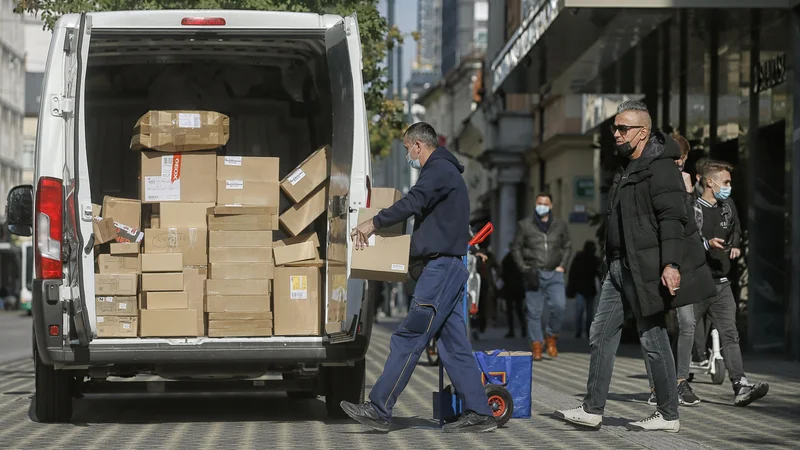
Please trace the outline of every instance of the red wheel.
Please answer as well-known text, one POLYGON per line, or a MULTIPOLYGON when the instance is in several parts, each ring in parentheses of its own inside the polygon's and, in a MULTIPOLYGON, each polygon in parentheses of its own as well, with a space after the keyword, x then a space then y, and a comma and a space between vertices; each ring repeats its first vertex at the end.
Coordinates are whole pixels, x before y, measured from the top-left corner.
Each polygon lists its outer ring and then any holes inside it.
POLYGON ((491 409, 499 427, 504 426, 511 418, 513 414, 513 399, 508 391, 505 387, 499 385, 487 384, 485 387, 485 391, 487 395, 490 408, 491 409))

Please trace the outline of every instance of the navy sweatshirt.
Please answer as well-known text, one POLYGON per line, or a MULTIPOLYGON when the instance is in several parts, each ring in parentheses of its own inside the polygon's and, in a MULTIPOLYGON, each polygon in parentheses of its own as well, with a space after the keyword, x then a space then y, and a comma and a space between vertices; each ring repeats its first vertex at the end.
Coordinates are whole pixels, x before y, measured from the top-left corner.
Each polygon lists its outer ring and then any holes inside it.
POLYGON ((422 168, 418 180, 405 196, 392 206, 383 210, 373 219, 373 223, 378 229, 406 221, 409 217, 414 216, 415 222, 411 243, 410 255, 413 260, 437 255, 460 256, 466 255, 469 238, 469 220, 470 212, 467 188, 462 176, 464 169, 453 154, 442 146, 435 150, 422 168))

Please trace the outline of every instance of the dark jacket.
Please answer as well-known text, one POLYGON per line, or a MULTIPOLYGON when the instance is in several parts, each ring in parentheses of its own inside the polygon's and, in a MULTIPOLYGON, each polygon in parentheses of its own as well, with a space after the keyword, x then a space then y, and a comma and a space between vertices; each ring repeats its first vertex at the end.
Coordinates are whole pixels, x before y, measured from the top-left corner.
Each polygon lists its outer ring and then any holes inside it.
POLYGON ((707 261, 713 278, 717 280, 728 277, 732 267, 732 262, 730 258, 730 248, 740 248, 741 240, 741 232, 737 212, 732 201, 728 200, 717 200, 716 204, 711 204, 700 197, 694 197, 694 218, 707 255, 707 261), (724 240, 726 249, 717 249, 711 247, 707 241, 714 238, 720 238, 724 240))
POLYGON ((623 237, 627 262, 632 274, 641 311, 644 316, 656 314, 669 309, 703 301, 716 295, 716 289, 706 262, 702 244, 695 222, 691 220, 692 207, 679 171, 675 162, 680 156, 680 149, 674 140, 660 132, 653 132, 643 153, 630 173, 625 178, 621 167, 615 175, 609 194, 608 220, 610 221, 614 208, 619 207, 621 212, 623 237), (661 281, 662 271, 669 264, 679 265, 681 276, 680 289, 674 298, 661 281))
POLYGON ((525 295, 525 288, 523 280, 523 276, 513 259, 512 253, 510 252, 502 259, 502 272, 503 286, 501 294, 502 297, 508 300, 512 300, 524 297, 525 295))
POLYGON ((443 147, 438 147, 431 155, 420 171, 419 177, 416 183, 403 198, 390 207, 383 210, 373 218, 373 224, 379 229, 405 221, 413 215, 415 219, 411 243, 410 255, 412 259, 420 259, 437 255, 462 256, 466 254, 470 237, 469 223, 470 209, 467 188, 462 176, 464 169, 453 154, 443 147))
POLYGON ((511 252, 515 262, 523 273, 527 272, 531 269, 551 271, 560 266, 566 268, 572 253, 572 246, 566 222, 554 217, 551 212, 547 232, 542 232, 533 218, 526 219, 519 222, 514 240, 511 247, 511 252))
POLYGON ((582 250, 576 254, 570 267, 566 289, 567 297, 572 298, 579 294, 585 297, 594 298, 597 294, 597 287, 595 282, 600 274, 601 261, 595 254, 582 250))

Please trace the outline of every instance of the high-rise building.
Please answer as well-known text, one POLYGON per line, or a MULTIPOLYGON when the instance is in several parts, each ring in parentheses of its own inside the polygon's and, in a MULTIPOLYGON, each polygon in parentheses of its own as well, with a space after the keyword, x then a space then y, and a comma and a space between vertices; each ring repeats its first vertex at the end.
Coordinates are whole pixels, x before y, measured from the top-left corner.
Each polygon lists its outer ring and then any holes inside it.
POLYGON ((412 72, 417 72, 432 73, 436 75, 441 75, 442 43, 442 0, 418 0, 418 30, 420 38, 417 44, 417 54, 412 67, 412 72))
POLYGON ((488 27, 488 0, 442 0, 442 11, 456 12, 442 15, 441 61, 441 72, 445 76, 459 65, 463 59, 482 56, 486 50, 488 27))
POLYGON ((9 189, 20 183, 21 169, 19 158, 23 145, 24 91, 25 87, 24 42, 23 18, 13 12, 14 4, 13 0, 0 0, 0 222, 5 222, 6 196, 9 189))

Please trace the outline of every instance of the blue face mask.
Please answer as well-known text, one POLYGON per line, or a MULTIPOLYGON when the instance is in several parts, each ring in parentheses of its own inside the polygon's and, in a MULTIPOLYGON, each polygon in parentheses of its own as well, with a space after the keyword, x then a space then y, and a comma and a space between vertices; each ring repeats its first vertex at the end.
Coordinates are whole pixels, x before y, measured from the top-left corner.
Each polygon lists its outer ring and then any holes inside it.
POLYGON ((535 208, 536 215, 543 216, 547 215, 550 211, 550 207, 549 207, 545 205, 536 205, 535 208))
POLYGON ((412 168, 417 170, 421 169, 421 163, 419 159, 411 159, 410 155, 411 154, 407 152, 406 157, 407 162, 410 166, 412 168))
POLYGON ((728 199, 731 193, 732 189, 732 187, 728 186, 719 186, 714 180, 714 184, 718 185, 720 189, 719 191, 714 191, 713 194, 716 200, 724 200, 728 199))

